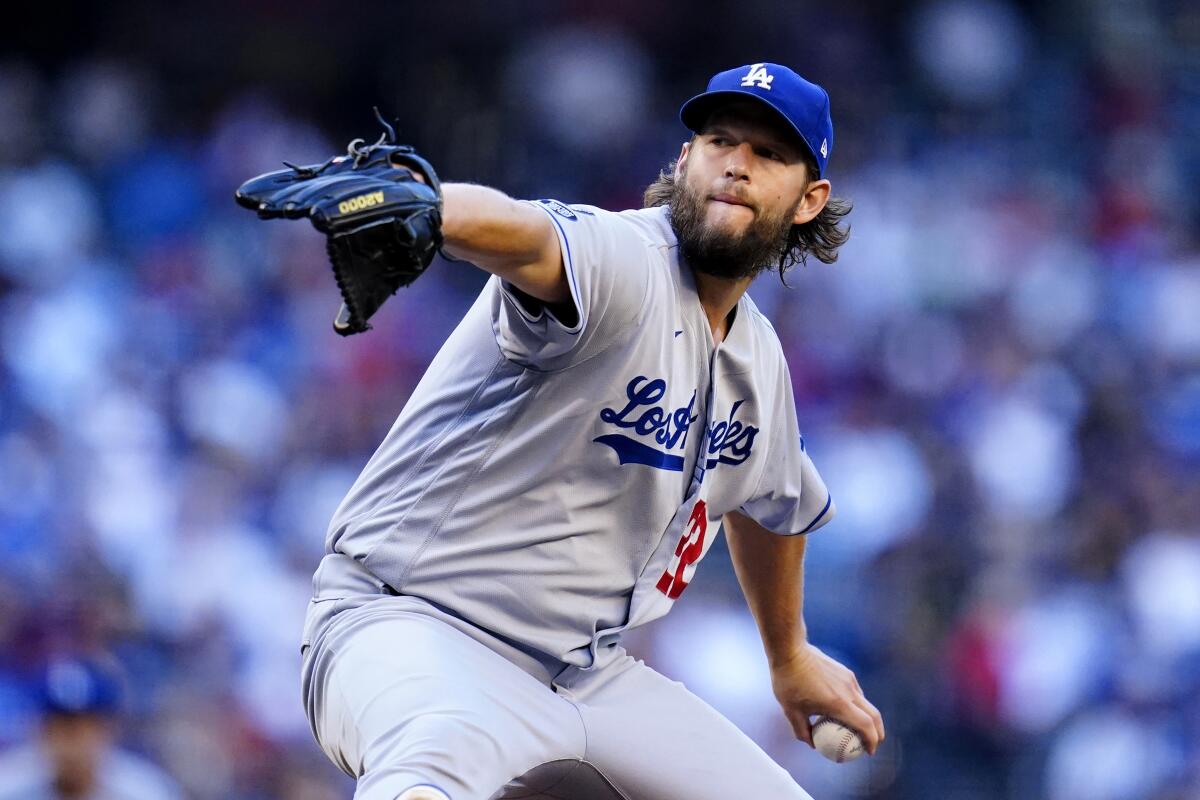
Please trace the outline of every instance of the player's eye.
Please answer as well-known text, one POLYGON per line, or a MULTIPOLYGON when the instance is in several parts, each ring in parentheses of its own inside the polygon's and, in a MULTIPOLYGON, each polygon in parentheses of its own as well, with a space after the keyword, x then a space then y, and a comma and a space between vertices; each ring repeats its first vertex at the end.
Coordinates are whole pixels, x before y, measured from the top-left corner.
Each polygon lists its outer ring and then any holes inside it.
POLYGON ((717 135, 711 138, 711 143, 718 146, 723 146, 729 143, 727 138, 723 136, 717 135))

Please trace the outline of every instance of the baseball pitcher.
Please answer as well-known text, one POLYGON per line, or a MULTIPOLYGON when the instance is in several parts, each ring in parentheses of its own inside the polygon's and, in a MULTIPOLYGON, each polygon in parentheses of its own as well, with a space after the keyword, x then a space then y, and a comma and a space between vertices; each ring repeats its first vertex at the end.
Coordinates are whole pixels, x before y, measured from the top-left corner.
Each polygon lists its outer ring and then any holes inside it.
POLYGON ((619 212, 549 200, 517 201, 484 186, 440 183, 429 164, 389 133, 370 146, 357 139, 344 157, 262 176, 244 184, 236 199, 264 217, 308 217, 325 235, 344 303, 334 324, 340 334, 358 333, 389 295, 421 274, 439 248, 492 274, 489 282, 444 345, 331 521, 303 634, 303 698, 314 735, 329 759, 356 779, 359 800, 485 800, 517 797, 574 800, 808 799, 809 795, 745 735, 685 688, 625 653, 621 633, 665 614, 682 595, 722 528, 769 659, 773 689, 798 738, 811 744, 810 715, 829 714, 858 731, 872 754, 884 736, 883 721, 850 672, 807 641, 802 613, 802 566, 807 534, 830 521, 834 504, 800 437, 788 370, 777 335, 745 291, 760 271, 784 270, 810 256, 831 263, 848 233, 838 224, 849 208, 831 195, 826 169, 833 142, 828 94, 783 65, 760 62, 720 73, 680 111, 693 136, 647 193, 646 208, 619 212))

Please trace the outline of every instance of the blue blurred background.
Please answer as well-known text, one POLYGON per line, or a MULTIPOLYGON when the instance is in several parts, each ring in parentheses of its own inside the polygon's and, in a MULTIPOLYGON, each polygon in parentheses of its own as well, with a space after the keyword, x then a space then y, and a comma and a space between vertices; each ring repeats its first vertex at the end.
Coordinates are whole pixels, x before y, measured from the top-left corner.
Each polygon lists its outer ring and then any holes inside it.
POLYGON ((630 208, 687 136, 675 112, 715 71, 754 61, 783 61, 830 90, 837 137, 829 171, 836 192, 854 200, 853 234, 838 263, 797 269, 787 290, 768 274, 750 292, 776 324, 791 365, 802 431, 839 504, 839 517, 810 540, 806 602, 811 638, 854 668, 886 719, 890 738, 878 757, 836 767, 795 741, 774 703, 753 625, 720 544, 671 616, 630 637, 629 648, 698 692, 750 733, 816 797, 1173 800, 1200 798, 1200 5, 1182 1, 1031 0, 643 2, 154 2, 13 7, 0 60, 0 744, 16 751, 43 737, 38 687, 47 660, 68 655, 107 659, 126 676, 118 744, 194 799, 349 798, 353 787, 316 749, 303 718, 298 689, 299 629, 328 517, 484 280, 471 266, 442 262, 381 310, 372 333, 344 341, 330 331, 337 296, 320 237, 307 224, 261 223, 231 201, 238 182, 288 161, 322 161, 354 136, 376 137, 370 105, 379 104, 447 179, 486 183, 517 195, 630 208))

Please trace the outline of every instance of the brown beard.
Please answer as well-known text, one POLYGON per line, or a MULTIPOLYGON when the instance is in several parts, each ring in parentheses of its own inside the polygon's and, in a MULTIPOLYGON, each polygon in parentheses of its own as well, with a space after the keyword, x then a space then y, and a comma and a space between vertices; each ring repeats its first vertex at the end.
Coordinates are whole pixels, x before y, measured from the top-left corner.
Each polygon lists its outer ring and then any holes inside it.
POLYGON ((705 221, 706 194, 688 187, 685 170, 673 184, 669 202, 670 223, 679 243, 681 257, 695 271, 726 279, 752 277, 778 263, 786 249, 795 211, 799 204, 778 214, 768 215, 753 207, 755 218, 740 235, 731 235, 712 229, 705 221))

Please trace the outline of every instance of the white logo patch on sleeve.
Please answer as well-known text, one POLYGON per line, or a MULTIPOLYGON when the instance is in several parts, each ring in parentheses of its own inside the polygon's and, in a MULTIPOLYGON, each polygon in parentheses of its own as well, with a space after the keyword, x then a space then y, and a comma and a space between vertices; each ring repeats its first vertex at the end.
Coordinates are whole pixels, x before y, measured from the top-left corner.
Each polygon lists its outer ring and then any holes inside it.
POLYGON ((578 218, 575 211, 566 205, 556 200, 550 199, 540 199, 537 202, 543 205, 556 214, 569 220, 576 221, 578 218))

